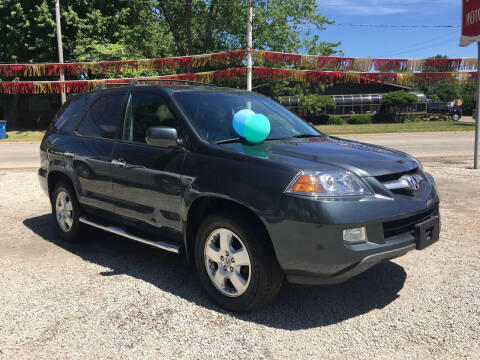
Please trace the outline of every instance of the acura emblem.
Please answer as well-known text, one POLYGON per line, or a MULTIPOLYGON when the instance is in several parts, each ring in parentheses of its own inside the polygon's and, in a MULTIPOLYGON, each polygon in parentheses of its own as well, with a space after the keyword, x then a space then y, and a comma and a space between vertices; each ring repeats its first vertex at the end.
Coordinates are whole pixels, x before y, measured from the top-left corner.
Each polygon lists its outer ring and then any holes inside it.
POLYGON ((418 190, 420 186, 419 183, 415 177, 410 175, 404 175, 406 176, 402 176, 402 179, 406 181, 408 185, 409 188, 413 190, 418 190))

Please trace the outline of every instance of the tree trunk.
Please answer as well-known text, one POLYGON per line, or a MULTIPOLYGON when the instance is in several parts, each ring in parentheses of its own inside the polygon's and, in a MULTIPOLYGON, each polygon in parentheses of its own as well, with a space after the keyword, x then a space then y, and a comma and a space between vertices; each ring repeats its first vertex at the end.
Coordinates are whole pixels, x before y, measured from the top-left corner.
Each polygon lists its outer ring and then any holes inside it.
POLYGON ((203 45, 204 47, 203 52, 213 51, 212 30, 213 18, 217 15, 213 13, 215 9, 215 13, 216 11, 215 5, 216 1, 217 0, 212 0, 210 4, 209 9, 208 11, 210 15, 207 19, 207 22, 205 27, 204 34, 203 39, 204 37, 203 45))
POLYGON ((169 26, 170 31, 171 31, 173 36, 179 53, 178 55, 185 55, 186 52, 184 46, 177 28, 173 20, 168 11, 166 4, 166 0, 161 0, 163 1, 159 1, 159 3, 160 9, 166 20, 169 26))
POLYGON ((185 6, 186 22, 186 28, 187 48, 187 55, 192 55, 193 51, 192 40, 192 32, 191 28, 192 22, 192 0, 186 0, 185 6))

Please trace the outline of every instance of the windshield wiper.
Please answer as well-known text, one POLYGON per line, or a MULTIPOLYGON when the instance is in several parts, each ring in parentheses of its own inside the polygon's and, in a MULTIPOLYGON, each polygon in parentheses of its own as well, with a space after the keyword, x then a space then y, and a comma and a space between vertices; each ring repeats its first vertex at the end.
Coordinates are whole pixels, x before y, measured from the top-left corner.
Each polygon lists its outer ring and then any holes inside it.
POLYGON ((301 134, 299 135, 291 136, 294 138, 306 138, 319 137, 323 135, 318 134, 301 134))
POLYGON ((287 138, 268 138, 263 141, 270 141, 285 140, 289 138, 287 138))
POLYGON ((224 140, 217 141, 216 144, 222 144, 235 143, 245 141, 245 138, 243 137, 239 137, 235 138, 224 140))

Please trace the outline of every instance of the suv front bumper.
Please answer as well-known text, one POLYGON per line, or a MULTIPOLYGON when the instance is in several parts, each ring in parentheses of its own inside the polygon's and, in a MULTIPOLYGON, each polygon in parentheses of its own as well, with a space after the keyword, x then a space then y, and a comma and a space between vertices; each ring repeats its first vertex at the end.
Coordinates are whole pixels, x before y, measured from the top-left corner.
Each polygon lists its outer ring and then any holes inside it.
POLYGON ((283 241, 281 247, 274 245, 279 261, 287 276, 288 282, 313 285, 330 284, 343 282, 369 269, 378 263, 402 256, 414 249, 420 250, 434 243, 439 240, 440 224, 438 203, 429 208, 409 214, 374 222, 334 225, 295 224, 296 234, 296 241, 283 241), (343 229, 365 226, 367 230, 368 242, 356 244, 349 244, 342 240, 343 229))
MULTIPOLYGON (((294 283, 308 285, 319 285, 334 284, 344 282, 376 265, 381 262, 390 260, 404 255, 415 248, 416 246, 413 242, 408 245, 395 249, 372 254, 365 257, 357 264, 352 267, 346 269, 346 270, 332 276, 325 276, 303 272, 295 272, 295 271, 287 273, 287 278, 289 282, 294 283)), ((409 238, 407 242, 411 242, 409 238)))

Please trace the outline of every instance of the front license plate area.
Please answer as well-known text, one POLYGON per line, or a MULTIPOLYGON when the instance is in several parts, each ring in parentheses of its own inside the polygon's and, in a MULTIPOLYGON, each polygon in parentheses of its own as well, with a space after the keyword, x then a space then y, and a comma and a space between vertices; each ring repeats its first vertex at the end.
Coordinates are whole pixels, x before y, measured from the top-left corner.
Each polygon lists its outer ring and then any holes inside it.
POLYGON ((440 223, 439 216, 435 216, 430 219, 423 222, 415 225, 416 250, 420 250, 424 249, 439 240, 440 223))

